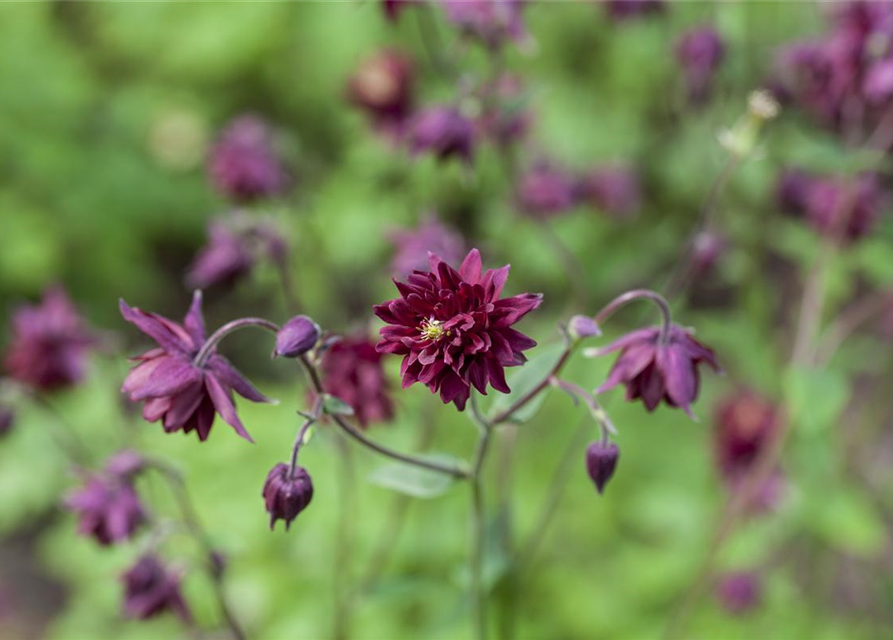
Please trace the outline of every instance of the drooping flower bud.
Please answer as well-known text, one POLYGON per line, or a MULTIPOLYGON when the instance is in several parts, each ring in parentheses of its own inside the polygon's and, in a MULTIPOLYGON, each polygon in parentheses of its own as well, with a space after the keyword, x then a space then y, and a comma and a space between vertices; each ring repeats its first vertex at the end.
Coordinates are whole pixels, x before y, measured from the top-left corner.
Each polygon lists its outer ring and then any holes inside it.
POLYGON ((761 586, 759 577, 756 573, 749 571, 738 571, 728 573, 722 576, 716 586, 716 595, 725 610, 734 614, 743 614, 758 606, 761 595, 761 586))
POLYGON ((191 614, 180 592, 180 575, 165 567, 156 555, 146 554, 139 558, 135 565, 121 576, 125 588, 124 609, 126 616, 137 619, 147 619, 168 611, 176 614, 184 620, 191 620, 191 614))
POLYGON ((0 437, 1 437, 9 433, 13 428, 15 420, 15 413, 12 408, 4 405, 0 405, 0 437))
POLYGON ((601 329, 592 317, 581 315, 574 315, 571 319, 568 325, 568 329, 572 337, 577 339, 602 335, 601 329))
POLYGON ((293 474, 289 474, 290 468, 288 464, 279 463, 270 471, 264 485, 262 494, 265 501, 266 509, 270 516, 270 529, 274 528, 276 520, 280 519, 285 521, 286 530, 290 529, 290 524, 311 502, 313 495, 313 487, 310 475, 303 467, 296 466, 293 474))
POLYGON ((619 456, 619 449, 616 444, 612 442, 606 443, 597 441, 590 444, 586 453, 586 465, 588 473, 594 483, 599 494, 602 494, 606 485, 613 475, 615 471, 619 456))
POLYGON ((312 319, 305 315, 298 315, 284 324, 277 334, 274 356, 278 357, 295 358, 303 355, 312 349, 319 340, 321 332, 320 328, 312 319))

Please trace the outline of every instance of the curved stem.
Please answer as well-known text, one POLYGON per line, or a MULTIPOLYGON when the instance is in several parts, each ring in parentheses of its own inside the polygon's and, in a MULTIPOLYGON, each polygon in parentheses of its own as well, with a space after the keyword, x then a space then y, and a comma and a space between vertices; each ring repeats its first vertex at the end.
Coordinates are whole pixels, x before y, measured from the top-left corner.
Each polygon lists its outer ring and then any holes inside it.
POLYGON ((575 348, 576 344, 572 343, 567 345, 557 362, 540 383, 513 403, 507 408, 484 422, 491 427, 503 423, 515 413, 531 401, 541 392, 550 385, 551 379, 559 374, 569 359, 575 348))
POLYGON ((671 313, 669 304, 663 296, 651 290, 645 289, 635 289, 622 294, 611 301, 600 310, 594 317, 595 323, 600 326, 620 308, 634 301, 642 299, 651 301, 659 307, 662 318, 661 332, 659 338, 660 344, 665 344, 668 339, 672 323, 671 313))
POLYGON ((201 347, 193 362, 196 367, 203 367, 217 345, 226 336, 242 328, 251 326, 263 328, 275 334, 279 331, 279 326, 274 323, 262 318, 250 317, 233 320, 225 324, 216 330, 201 347))
MULTIPOLYGON (((308 430, 318 419, 319 413, 319 408, 314 408, 314 415, 307 417, 299 430, 294 443, 291 456, 288 477, 293 480, 297 462, 299 451, 302 446, 308 430)), ((316 402, 317 407, 321 404, 316 402)))

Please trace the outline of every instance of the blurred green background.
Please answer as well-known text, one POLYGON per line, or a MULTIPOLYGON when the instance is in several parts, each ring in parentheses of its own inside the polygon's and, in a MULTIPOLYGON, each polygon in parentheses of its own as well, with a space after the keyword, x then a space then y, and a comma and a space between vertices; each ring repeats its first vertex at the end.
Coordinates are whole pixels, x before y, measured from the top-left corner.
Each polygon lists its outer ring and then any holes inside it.
MULTIPOLYGON (((387 45, 416 57, 422 102, 449 99, 454 89, 429 67, 411 14, 389 25, 375 2, 337 3, 33 3, 0 5, 0 304, 7 312, 54 282, 63 282, 91 324, 117 334, 127 355, 145 345, 118 316, 117 298, 179 319, 189 302, 183 272, 204 239, 205 223, 229 207, 208 185, 204 167, 205 147, 228 120, 244 111, 260 114, 282 131, 298 184, 290 197, 264 209, 288 230, 295 284, 308 313, 331 332, 376 326, 369 306, 391 297, 389 229, 412 225, 430 208, 463 232, 491 267, 513 263, 507 292, 543 291, 546 303, 521 326, 545 347, 559 341, 554 323, 575 313, 593 313, 616 294, 634 286, 660 287, 698 217, 698 210, 726 156, 715 135, 745 112, 748 93, 766 80, 779 44, 822 31, 821 11, 812 3, 677 3, 659 18, 614 25, 591 3, 534 3, 524 13, 537 46, 534 54, 508 49, 506 67, 520 73, 532 91, 534 148, 575 168, 622 160, 639 170, 644 192, 642 212, 634 221, 616 221, 584 207, 549 224, 584 266, 586 301, 571 302, 572 288, 536 224, 516 217, 509 183, 493 148, 482 147, 470 173, 457 164, 410 157, 381 140, 345 98, 345 81, 364 57, 387 45), (686 27, 713 23, 729 44, 712 103, 697 112, 686 107, 671 44, 686 27)), ((706 378, 695 421, 662 406, 652 415, 618 397, 609 404, 623 458, 605 496, 597 496, 583 466, 585 442, 579 443, 564 496, 538 555, 521 582, 518 638, 657 638, 697 571, 726 496, 711 456, 714 399, 743 383, 779 400, 785 385, 797 388, 796 433, 784 465, 791 485, 778 512, 746 523, 721 555, 721 567, 759 569, 765 585, 760 607, 733 617, 708 596, 698 606, 686 637, 712 639, 877 639, 893 637, 893 557, 888 520, 893 504, 889 405, 890 359, 876 336, 858 337, 825 369, 792 379, 783 372, 800 275, 819 249, 815 234, 797 221, 780 217, 772 196, 778 168, 793 162, 821 171, 845 171, 860 161, 794 113, 768 126, 760 153, 737 171, 723 199, 722 221, 732 242, 714 274, 697 283, 677 318, 716 350, 727 374, 706 378), (853 478, 840 451, 842 415, 855 389, 877 395, 859 417, 861 438, 872 444, 876 492, 853 478), (878 377, 876 388, 859 385, 865 375, 878 377)), ((260 493, 268 469, 288 456, 304 394, 297 369, 287 362, 269 363, 269 337, 249 332, 228 340, 224 350, 279 406, 240 405, 240 414, 258 444, 248 445, 219 423, 207 444, 123 416, 118 388, 128 365, 117 352, 95 356, 88 384, 55 399, 56 405, 94 450, 96 463, 125 444, 169 458, 182 469, 215 542, 229 557, 228 589, 253 638, 330 638, 336 588, 336 523, 340 509, 350 513, 350 582, 359 583, 394 517, 394 494, 365 480, 381 462, 353 448, 354 480, 343 491, 335 438, 324 427, 301 458, 314 477, 315 499, 288 532, 270 532, 260 493)), ((0 588, 15 595, 16 609, 0 619, 0 638, 174 638, 186 634, 172 617, 135 623, 121 618, 119 574, 137 554, 141 543, 106 549, 75 535, 74 518, 58 509, 60 495, 77 482, 45 429, 51 414, 30 407, 0 446, 0 588)), ((382 577, 350 597, 352 639, 469 637, 465 602, 468 488, 457 484, 441 497, 413 500, 382 577)), ((530 535, 554 472, 585 412, 553 393, 535 418, 519 429, 514 495, 519 539, 530 535)), ((399 392, 396 358, 388 362, 399 413, 393 424, 375 427, 369 436, 411 450, 426 430, 434 430, 434 450, 470 457, 476 433, 468 419, 418 387, 399 392)), ((832 310, 860 287, 893 285, 893 225, 885 218, 878 232, 834 262, 830 290, 832 310)), ((274 271, 262 268, 234 290, 205 296, 209 327, 248 314, 285 320, 274 271)), ((184 590, 201 623, 213 628, 219 617, 205 577, 190 570, 184 590)), ((574 359, 567 376, 589 389, 603 381, 611 361, 574 359)), ((189 539, 173 536, 164 548, 191 567, 198 561, 189 539)), ((171 507, 164 485, 144 484, 147 499, 159 513, 171 507)), ((488 57, 473 49, 461 60, 470 73, 485 73, 488 57)), ((610 323, 609 338, 643 319, 634 309, 610 323)))

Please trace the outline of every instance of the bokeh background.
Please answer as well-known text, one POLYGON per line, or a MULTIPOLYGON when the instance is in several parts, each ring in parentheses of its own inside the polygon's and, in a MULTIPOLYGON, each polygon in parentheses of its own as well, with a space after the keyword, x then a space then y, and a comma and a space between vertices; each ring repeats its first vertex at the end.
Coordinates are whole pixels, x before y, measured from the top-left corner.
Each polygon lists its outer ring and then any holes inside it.
MULTIPOLYGON (((546 301, 522 326, 547 349, 561 341, 554 325, 576 313, 591 314, 626 288, 667 286, 666 274, 682 259, 706 197, 729 155, 716 136, 746 114, 748 93, 769 83, 782 45, 827 33, 829 7, 808 2, 674 3, 638 19, 616 21, 600 3, 531 2, 523 12, 530 40, 495 53, 461 39, 435 6, 421 22, 410 8, 393 22, 372 2, 196 3, 9 3, 0 7, 0 301, 5 314, 61 282, 91 326, 104 333, 84 384, 52 397, 53 407, 89 446, 94 465, 125 445, 163 457, 181 469, 215 543, 228 557, 227 591, 253 638, 332 638, 334 602, 348 592, 348 638, 467 638, 467 488, 457 484, 434 498, 408 500, 366 479, 382 461, 351 447, 352 472, 345 479, 336 435, 322 427, 300 458, 314 476, 315 500, 288 531, 271 531, 259 492, 270 467, 288 455, 306 395, 294 363, 269 360, 270 337, 249 331, 229 338, 223 349, 279 406, 240 404, 240 415, 258 443, 250 446, 219 423, 208 442, 164 432, 127 411, 118 390, 131 356, 147 344, 119 316, 117 299, 179 319, 192 295, 183 275, 204 241, 206 224, 233 207, 209 182, 205 157, 222 128, 243 113, 268 121, 295 182, 287 194, 249 207, 279 225, 290 247, 288 267, 303 308, 327 330, 338 333, 378 329, 370 305, 392 298, 393 230, 413 227, 431 211, 483 253, 486 266, 513 265, 508 292, 543 291, 546 301), (418 104, 451 101, 460 85, 492 74, 494 60, 524 81, 523 107, 533 113, 531 131, 508 153, 481 143, 471 164, 412 154, 380 132, 348 97, 347 82, 363 60, 387 46, 413 59, 418 104), (620 164, 636 173, 642 194, 634 215, 616 217, 585 202, 545 221, 519 212, 516 168, 505 162, 508 154, 522 168, 546 156, 572 172, 620 164), (690 104, 673 46, 682 33, 707 24, 720 33, 727 49, 705 104, 690 104), (432 62, 432 44, 459 67, 458 77, 440 73, 432 62), (339 514, 348 514, 347 544, 338 545, 339 514), (384 548, 390 551, 373 581, 364 581, 384 548)), ((706 592, 682 635, 693 638, 876 639, 893 637, 893 578, 889 343, 872 325, 847 342, 830 364, 793 375, 787 366, 803 281, 821 247, 821 238, 801 219, 783 215, 774 193, 784 166, 847 175, 867 161, 793 105, 782 114, 763 128, 758 148, 738 166, 718 202, 725 247, 716 263, 673 301, 678 319, 717 351, 726 376, 706 376, 693 421, 677 410, 606 398, 623 457, 604 496, 597 495, 583 465, 585 444, 598 435, 577 430, 586 412, 554 392, 535 417, 518 429, 513 496, 518 540, 534 534, 557 468, 567 471, 565 489, 537 553, 519 582, 518 638, 659 638, 697 574, 728 494, 714 457, 718 400, 746 386, 781 404, 795 428, 784 458, 784 495, 767 512, 746 519, 719 555, 717 570, 754 572, 760 596, 740 612, 706 592)), ((76 534, 74 517, 60 509, 61 496, 78 482, 46 423, 60 419, 44 407, 21 403, 14 428, 0 442, 0 638, 177 638, 187 633, 172 615, 136 622, 122 618, 119 575, 139 553, 141 541, 105 549, 76 534)), ((408 451, 429 439, 429 449, 470 457, 476 433, 468 419, 421 388, 399 389, 397 358, 385 362, 397 411, 392 423, 372 426, 369 436, 408 451)), ((870 234, 839 253, 829 268, 826 321, 860 294, 893 286, 893 224, 882 214, 870 234)), ((209 327, 243 315, 287 319, 275 268, 263 263, 232 287, 214 287, 204 293, 209 327)), ((184 593, 209 637, 225 637, 213 597, 189 537, 172 535, 163 548, 185 568, 184 593)), ((603 382, 611 361, 574 358, 567 377, 590 389, 603 382)), ((162 483, 140 484, 154 511, 170 511, 171 499, 162 483)), ((608 338, 653 317, 635 308, 611 320, 608 338)), ((488 564, 497 612, 504 562, 494 555, 488 564)))

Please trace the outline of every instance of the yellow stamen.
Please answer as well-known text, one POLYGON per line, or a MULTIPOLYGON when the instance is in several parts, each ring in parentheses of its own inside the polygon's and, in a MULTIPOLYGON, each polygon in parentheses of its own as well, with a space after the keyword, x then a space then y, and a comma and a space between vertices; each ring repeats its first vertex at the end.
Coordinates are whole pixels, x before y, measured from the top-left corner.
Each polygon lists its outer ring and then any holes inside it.
POLYGON ((423 338, 432 341, 436 341, 445 335, 449 335, 449 332, 444 330, 442 321, 431 318, 426 320, 423 320, 419 328, 423 338))

